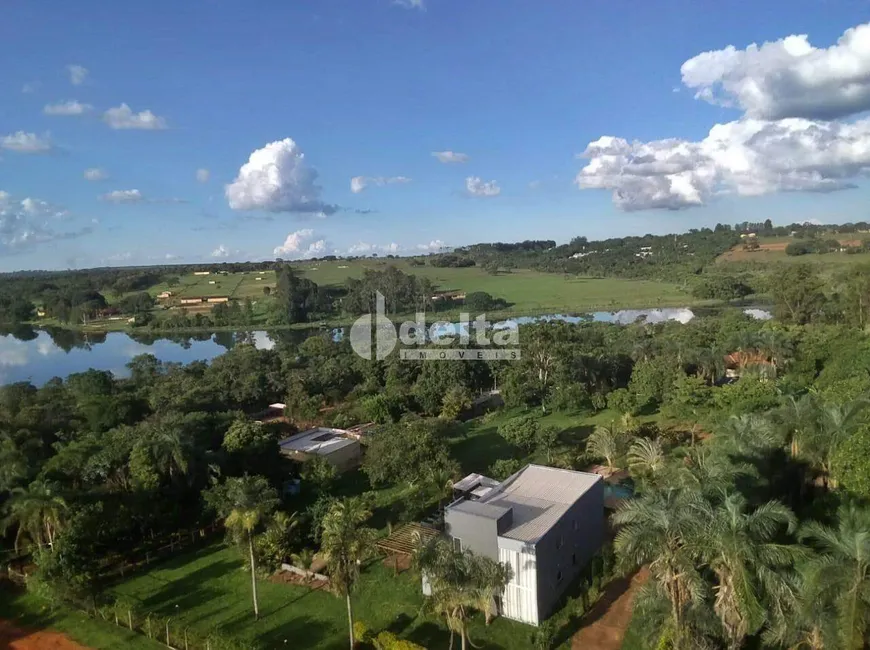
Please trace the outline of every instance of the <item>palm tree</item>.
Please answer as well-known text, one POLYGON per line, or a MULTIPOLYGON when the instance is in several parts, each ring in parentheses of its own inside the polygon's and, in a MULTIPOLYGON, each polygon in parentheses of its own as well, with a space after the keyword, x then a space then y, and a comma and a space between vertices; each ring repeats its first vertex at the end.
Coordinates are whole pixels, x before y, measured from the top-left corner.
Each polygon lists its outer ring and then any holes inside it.
POLYGON ((809 650, 823 650, 827 647, 836 647, 837 635, 837 612, 830 600, 824 597, 818 586, 808 581, 805 570, 792 575, 791 597, 786 600, 784 609, 772 626, 767 629, 762 637, 765 645, 786 647, 790 650, 797 650, 805 648, 809 650))
POLYGON ((619 426, 614 421, 607 425, 600 425, 596 427, 594 431, 588 438, 586 444, 587 453, 594 457, 603 459, 611 472, 615 469, 617 460, 623 455, 625 444, 625 437, 619 426))
POLYGON ((818 408, 813 394, 806 394, 797 399, 793 396, 789 396, 783 406, 778 412, 781 425, 789 451, 790 457, 795 458, 800 457, 803 451, 812 441, 814 432, 814 422, 816 421, 818 408))
POLYGON ((824 526, 816 522, 808 523, 802 532, 802 538, 812 543, 820 552, 808 562, 806 577, 809 589, 818 591, 823 601, 831 603, 836 612, 841 644, 845 650, 858 650, 864 647, 865 637, 870 621, 870 531, 870 511, 852 505, 842 507, 838 513, 838 524, 836 528, 824 526))
POLYGON ((826 478, 830 477, 833 459, 840 445, 853 434, 860 423, 869 402, 863 398, 844 405, 829 404, 823 407, 818 417, 818 442, 815 457, 826 478))
POLYGON ((715 495, 733 486, 738 477, 756 474, 757 472, 751 465, 744 463, 735 463, 726 455, 706 446, 691 449, 685 459, 685 463, 678 467, 674 475, 674 483, 681 487, 707 495, 715 495))
POLYGON ((27 538, 39 545, 47 543, 50 548, 54 549, 54 539, 58 531, 62 526, 68 507, 67 503, 57 492, 52 484, 39 480, 31 483, 26 489, 18 488, 13 489, 10 498, 6 504, 7 517, 3 521, 2 528, 4 532, 11 526, 17 526, 14 549, 18 550, 22 539, 27 538))
POLYGON ((629 449, 627 457, 629 467, 632 472, 654 478, 662 472, 666 466, 666 460, 664 451, 660 441, 657 439, 637 438, 632 444, 629 449))
POLYGON ((512 570, 510 566, 482 556, 473 556, 473 561, 471 562, 473 589, 475 608, 484 613, 486 626, 490 624, 497 612, 497 598, 503 594, 512 577, 512 570))
POLYGON ((456 550, 446 538, 436 538, 424 544, 418 535, 413 564, 423 575, 430 591, 427 603, 436 615, 444 617, 450 633, 450 646, 452 650, 454 633, 460 636, 462 649, 465 650, 468 639, 467 620, 474 609, 484 612, 488 624, 496 611, 496 597, 502 594, 513 574, 511 568, 486 557, 474 555, 470 550, 456 550))
POLYGON ((370 518, 371 513, 360 498, 353 498, 334 503, 322 521, 321 554, 326 562, 332 587, 346 598, 351 650, 355 647, 351 593, 359 576, 361 563, 376 553, 377 530, 361 526, 370 518))
POLYGON ((737 493, 725 494, 720 502, 702 501, 694 505, 703 524, 694 542, 698 555, 716 576, 714 610, 721 622, 732 650, 739 648, 747 635, 757 632, 765 622, 767 611, 765 603, 783 603, 790 594, 790 587, 783 572, 792 566, 797 556, 796 547, 772 541, 784 529, 792 533, 796 526, 796 518, 788 508, 773 500, 748 512, 746 499, 737 493))
POLYGON ((242 548, 246 547, 249 558, 252 584, 252 595, 255 619, 259 620, 259 608, 256 577, 256 556, 254 546, 254 537, 257 529, 268 519, 279 503, 278 495, 263 476, 246 476, 240 477, 231 477, 204 493, 206 501, 224 520, 224 525, 228 535, 233 542, 242 548))
POLYGON ((183 475, 187 473, 188 467, 186 445, 177 429, 164 426, 158 426, 153 431, 149 441, 150 452, 158 470, 172 481, 176 475, 183 475))
POLYGON ((693 491, 675 488, 652 491, 636 499, 623 502, 613 517, 613 522, 620 527, 615 539, 615 546, 618 562, 628 571, 647 564, 657 592, 666 598, 670 606, 669 629, 674 649, 679 650, 687 646, 687 618, 693 606, 701 604, 707 593, 706 585, 697 568, 698 555, 696 547, 690 543, 696 536, 701 523, 698 518, 699 510, 696 506, 701 497, 693 491))
POLYGON ((692 360, 695 367, 695 374, 703 379, 710 385, 714 383, 725 374, 725 363, 724 356, 720 350, 715 347, 703 348, 696 351, 692 360))
POLYGON ((757 414, 732 415, 719 429, 716 439, 721 448, 729 453, 740 455, 769 449, 778 445, 778 436, 770 420, 757 414))

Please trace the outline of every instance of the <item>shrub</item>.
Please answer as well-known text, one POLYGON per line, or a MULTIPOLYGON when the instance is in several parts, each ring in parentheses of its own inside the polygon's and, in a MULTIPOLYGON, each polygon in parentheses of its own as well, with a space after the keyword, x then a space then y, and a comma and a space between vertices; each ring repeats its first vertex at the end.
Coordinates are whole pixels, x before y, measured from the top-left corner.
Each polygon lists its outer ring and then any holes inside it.
POLYGON ((378 650, 426 650, 424 647, 407 640, 401 639, 391 632, 385 631, 378 634, 373 641, 374 647, 378 650))

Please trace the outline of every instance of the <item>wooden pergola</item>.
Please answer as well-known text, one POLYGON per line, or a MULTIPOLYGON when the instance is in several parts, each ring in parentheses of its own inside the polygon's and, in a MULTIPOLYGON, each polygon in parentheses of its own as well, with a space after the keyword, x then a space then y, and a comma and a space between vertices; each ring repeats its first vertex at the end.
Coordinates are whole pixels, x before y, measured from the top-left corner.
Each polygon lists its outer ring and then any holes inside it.
POLYGON ((438 536, 438 531, 433 528, 416 523, 409 523, 394 529, 391 535, 377 542, 377 546, 385 553, 389 555, 405 555, 410 556, 417 547, 417 536, 425 543, 438 536))

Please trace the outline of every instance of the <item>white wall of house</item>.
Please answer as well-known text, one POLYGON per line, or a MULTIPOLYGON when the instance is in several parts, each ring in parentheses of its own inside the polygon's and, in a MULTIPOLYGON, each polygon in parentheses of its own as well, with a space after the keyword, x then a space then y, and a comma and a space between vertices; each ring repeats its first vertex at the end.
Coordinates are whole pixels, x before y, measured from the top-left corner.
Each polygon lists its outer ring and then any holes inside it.
POLYGON ((502 613, 505 617, 536 626, 539 622, 538 612, 536 558, 533 548, 516 541, 499 537, 499 561, 510 566, 513 572, 513 576, 506 588, 502 601, 502 613))

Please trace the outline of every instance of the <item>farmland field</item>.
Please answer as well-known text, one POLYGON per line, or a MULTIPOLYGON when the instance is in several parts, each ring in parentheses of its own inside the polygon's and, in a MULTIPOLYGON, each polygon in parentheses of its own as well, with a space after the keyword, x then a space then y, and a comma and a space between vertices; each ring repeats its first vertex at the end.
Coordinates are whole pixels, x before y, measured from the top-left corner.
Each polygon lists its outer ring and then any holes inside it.
MULTIPOLYGON (((406 273, 429 278, 439 291, 455 290, 464 292, 483 291, 507 301, 510 306, 501 315, 533 315, 563 312, 570 313, 631 308, 682 307, 694 305, 700 302, 677 284, 647 280, 634 280, 611 278, 591 278, 524 270, 493 275, 478 267, 458 268, 439 268, 428 266, 413 266, 404 260, 367 260, 323 262, 302 262, 292 264, 300 274, 322 286, 342 286, 348 277, 359 278, 366 269, 381 270, 392 264, 406 273)), ((175 286, 160 284, 151 289, 152 296, 169 289, 178 298, 225 296, 240 300, 250 298, 255 301, 263 297, 263 287, 275 288, 276 278, 275 271, 223 274, 215 273, 206 276, 184 275, 175 286)))
POLYGON ((381 270, 389 264, 395 265, 403 272, 429 278, 440 291, 455 290, 466 292, 483 291, 512 303, 509 312, 517 314, 538 314, 558 312, 577 312, 634 308, 687 306, 698 302, 678 285, 664 282, 608 278, 604 279, 578 277, 527 270, 521 270, 493 275, 478 267, 456 268, 439 268, 428 266, 412 266, 403 260, 368 260, 307 263, 295 265, 306 277, 321 285, 340 285, 349 277, 360 277, 365 269, 381 270))
MULTIPOLYGON (((844 252, 838 252, 792 256, 785 254, 786 246, 796 240, 789 237, 758 238, 760 249, 755 251, 749 251, 743 250, 743 243, 739 244, 719 257, 717 262, 721 263, 736 262, 749 262, 772 263, 780 262, 791 263, 809 263, 830 266, 842 266, 852 264, 870 262, 870 253, 848 254, 844 252)), ((859 241, 866 238, 866 234, 860 235, 851 235, 846 238, 839 238, 840 243, 847 246, 852 245, 857 245, 859 241)))
POLYGON ((197 297, 224 296, 237 299, 243 299, 247 297, 254 299, 263 295, 263 286, 275 287, 275 271, 258 272, 238 273, 226 274, 214 273, 204 276, 190 274, 179 277, 179 283, 172 287, 165 283, 159 284, 151 288, 149 292, 155 296, 164 291, 169 290, 177 297, 193 298, 197 297))

